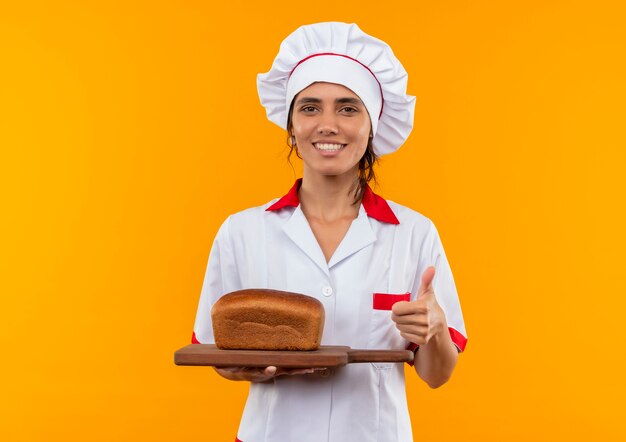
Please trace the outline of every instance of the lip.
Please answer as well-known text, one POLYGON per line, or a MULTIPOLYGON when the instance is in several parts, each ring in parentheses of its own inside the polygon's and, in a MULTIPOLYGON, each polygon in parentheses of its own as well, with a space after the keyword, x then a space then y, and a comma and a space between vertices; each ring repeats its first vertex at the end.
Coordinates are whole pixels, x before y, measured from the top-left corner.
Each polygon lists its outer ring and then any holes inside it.
POLYGON ((312 144, 338 144, 345 145, 348 143, 343 143, 337 140, 333 140, 321 139, 322 140, 318 140, 312 141, 312 144))

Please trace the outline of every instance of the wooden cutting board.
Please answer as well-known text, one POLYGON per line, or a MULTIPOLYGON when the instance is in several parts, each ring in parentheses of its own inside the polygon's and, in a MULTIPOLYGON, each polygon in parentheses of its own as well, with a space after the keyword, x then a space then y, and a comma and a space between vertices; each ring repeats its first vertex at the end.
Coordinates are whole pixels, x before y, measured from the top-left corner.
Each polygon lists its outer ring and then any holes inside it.
POLYGON ((352 349, 346 346, 322 346, 316 351, 273 351, 251 350, 221 350, 211 344, 190 344, 175 352, 174 359, 176 365, 191 366, 240 367, 261 367, 274 366, 288 368, 326 368, 342 366, 351 363, 380 362, 407 362, 413 360, 414 354, 409 350, 368 350, 352 349))

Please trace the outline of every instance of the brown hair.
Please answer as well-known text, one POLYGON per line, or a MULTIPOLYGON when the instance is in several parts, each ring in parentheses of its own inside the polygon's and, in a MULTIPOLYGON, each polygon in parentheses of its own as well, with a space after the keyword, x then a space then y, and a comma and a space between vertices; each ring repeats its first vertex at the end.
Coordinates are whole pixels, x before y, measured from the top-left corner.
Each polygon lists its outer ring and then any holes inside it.
MULTIPOLYGON (((372 181, 377 184, 374 166, 378 161, 378 157, 375 153, 372 141, 373 137, 370 136, 364 153, 358 164, 358 178, 354 194, 355 196, 352 204, 354 205, 358 204, 361 200, 365 191, 366 186, 372 181)), ((288 113, 287 130, 287 145, 290 150, 287 159, 291 165, 290 157, 294 152, 294 150, 297 157, 302 159, 297 150, 295 144, 292 144, 292 139, 291 135, 292 127, 292 120, 293 104, 297 95, 292 102, 288 113)))

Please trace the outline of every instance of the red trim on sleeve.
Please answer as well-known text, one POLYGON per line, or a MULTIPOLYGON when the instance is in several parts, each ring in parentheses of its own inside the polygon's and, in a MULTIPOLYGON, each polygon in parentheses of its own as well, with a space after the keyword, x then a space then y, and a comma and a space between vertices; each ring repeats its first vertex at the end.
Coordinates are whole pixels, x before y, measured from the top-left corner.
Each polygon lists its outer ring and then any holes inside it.
MULTIPOLYGON (((467 342, 467 338, 462 335, 462 334, 452 327, 448 327, 449 333, 454 344, 463 352, 465 348, 467 342)), ((419 345, 411 342, 407 345, 406 349, 413 351, 415 353, 419 349, 419 345)), ((407 362, 410 366, 414 366, 414 361, 407 362)))
MULTIPOLYGON (((393 224, 401 224, 385 199, 375 194, 368 185, 365 189, 362 200, 362 204, 368 216, 382 222, 393 224)), ((298 178, 288 193, 266 209, 266 211, 276 211, 286 207, 296 207, 300 204, 298 192, 302 182, 302 178, 298 178)))
POLYGON ((406 349, 411 351, 415 353, 419 347, 419 345, 411 342, 407 345, 406 349))
POLYGON ((467 338, 464 336, 458 331, 453 328, 449 327, 449 332, 452 340, 458 347, 461 351, 461 353, 465 349, 467 341, 467 338))
POLYGON ((241 440, 236 437, 235 442, 243 442, 241 440))
POLYGON ((410 301, 410 292, 403 294, 397 294, 375 293, 373 295, 373 308, 376 310, 391 310, 393 305, 397 302, 402 301, 410 301))
POLYGON ((201 343, 197 340, 195 332, 195 330, 192 335, 192 339, 191 340, 192 344, 199 344, 201 343))

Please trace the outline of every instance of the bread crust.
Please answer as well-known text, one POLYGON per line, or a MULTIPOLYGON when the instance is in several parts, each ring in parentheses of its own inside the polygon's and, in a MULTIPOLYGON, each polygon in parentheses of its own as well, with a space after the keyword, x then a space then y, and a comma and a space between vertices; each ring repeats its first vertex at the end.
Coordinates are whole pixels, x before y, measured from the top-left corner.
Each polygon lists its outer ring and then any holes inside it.
POLYGON ((269 289, 246 289, 225 294, 214 305, 211 312, 216 347, 223 349, 282 350, 315 350, 319 348, 322 335, 325 315, 322 303, 313 297, 301 294, 269 289))

